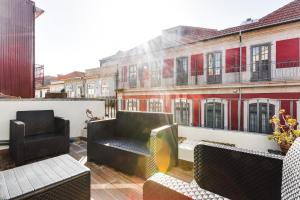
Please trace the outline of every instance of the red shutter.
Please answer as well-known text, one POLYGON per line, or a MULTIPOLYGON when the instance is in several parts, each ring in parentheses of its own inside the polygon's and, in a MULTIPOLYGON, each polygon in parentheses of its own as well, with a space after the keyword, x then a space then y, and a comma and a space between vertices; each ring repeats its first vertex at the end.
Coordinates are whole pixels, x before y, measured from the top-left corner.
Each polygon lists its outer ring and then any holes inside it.
MULTIPOLYGON (((226 73, 235 72, 239 72, 240 62, 240 48, 235 48, 231 49, 227 49, 226 52, 226 73)), ((246 47, 242 47, 242 71, 246 71, 246 47)))
POLYGON ((166 59, 165 61, 164 59, 163 72, 163 78, 171 78, 173 77, 174 67, 174 59, 166 59))
POLYGON ((299 66, 299 56, 300 54, 299 49, 299 45, 300 41, 299 38, 296 38, 292 39, 277 41, 276 44, 276 67, 278 68, 297 67, 299 66))
POLYGON ((191 58, 191 75, 194 76, 197 74, 198 75, 203 75, 203 67, 204 63, 203 58, 203 54, 199 54, 195 55, 192 55, 191 58))

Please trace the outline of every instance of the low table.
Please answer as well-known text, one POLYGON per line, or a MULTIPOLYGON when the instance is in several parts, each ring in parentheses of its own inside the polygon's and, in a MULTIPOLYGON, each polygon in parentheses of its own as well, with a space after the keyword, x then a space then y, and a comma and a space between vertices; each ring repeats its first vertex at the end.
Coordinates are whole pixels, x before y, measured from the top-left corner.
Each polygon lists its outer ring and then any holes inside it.
POLYGON ((66 200, 71 199, 86 200, 90 199, 90 170, 68 155, 64 155, 52 158, 4 171, 0 172, 0 199, 42 199, 48 200, 52 199, 59 200, 66 200))

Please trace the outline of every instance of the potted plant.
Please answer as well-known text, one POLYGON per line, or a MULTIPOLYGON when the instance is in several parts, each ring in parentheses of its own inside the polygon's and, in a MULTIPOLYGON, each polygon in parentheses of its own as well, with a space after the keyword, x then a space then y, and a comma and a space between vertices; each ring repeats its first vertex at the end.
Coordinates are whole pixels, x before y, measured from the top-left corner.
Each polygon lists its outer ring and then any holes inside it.
POLYGON ((292 145, 296 138, 300 136, 300 130, 296 130, 297 123, 298 125, 297 120, 288 115, 284 109, 279 110, 279 116, 273 116, 270 120, 271 125, 272 123, 273 130, 274 130, 272 135, 268 137, 271 140, 275 140, 279 145, 283 154, 286 154, 290 147, 292 145))

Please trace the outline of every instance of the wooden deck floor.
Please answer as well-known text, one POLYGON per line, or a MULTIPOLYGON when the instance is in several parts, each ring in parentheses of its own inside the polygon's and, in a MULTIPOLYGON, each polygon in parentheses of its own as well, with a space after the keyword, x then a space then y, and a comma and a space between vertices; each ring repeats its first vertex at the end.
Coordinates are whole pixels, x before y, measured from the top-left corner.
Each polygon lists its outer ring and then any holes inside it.
MULTIPOLYGON (((91 162, 87 162, 86 155, 86 143, 81 141, 71 144, 70 149, 70 155, 72 156, 80 162, 84 164, 91 169, 91 195, 93 200, 100 200, 104 199, 115 200, 127 200, 132 199, 137 200, 142 199, 142 190, 143 184, 146 180, 133 176, 129 176, 115 170, 106 166, 96 164, 91 162)), ((188 170, 187 171, 180 168, 174 168, 169 174, 174 177, 176 177, 187 182, 192 182, 192 171, 188 170)))
MULTIPOLYGON (((86 151, 86 142, 82 141, 78 141, 70 144, 70 155, 91 169, 91 192, 92 200, 132 200, 130 199, 138 200, 142 199, 142 188, 145 180, 134 176, 129 176, 104 165, 98 165, 91 162, 87 162, 86 151)), ((187 182, 192 182, 192 170, 184 170, 180 168, 173 168, 168 174, 172 176, 180 179, 187 182)), ((14 164, 7 152, 0 154, 0 171, 14 167, 14 164)))

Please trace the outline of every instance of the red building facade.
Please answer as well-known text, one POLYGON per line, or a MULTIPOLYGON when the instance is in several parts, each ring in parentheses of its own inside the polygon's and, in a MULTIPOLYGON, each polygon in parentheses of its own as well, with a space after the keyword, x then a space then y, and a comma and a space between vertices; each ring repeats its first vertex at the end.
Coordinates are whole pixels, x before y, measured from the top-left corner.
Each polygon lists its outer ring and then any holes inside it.
POLYGON ((34 3, 28 0, 0 0, 0 27, 1 25, 0 34, 0 92, 7 95, 28 98, 34 97, 34 57, 35 53, 34 50, 34 37, 35 19, 36 9, 34 3))
POLYGON ((299 50, 300 44, 300 0, 296 0, 256 21, 251 21, 243 25, 226 29, 220 30, 181 26, 163 31, 162 35, 140 46, 118 54, 109 58, 109 65, 117 65, 119 70, 118 91, 119 109, 143 111, 163 112, 172 112, 176 121, 181 125, 262 133, 271 133, 269 119, 283 108, 293 116, 300 120, 300 54, 299 50))

